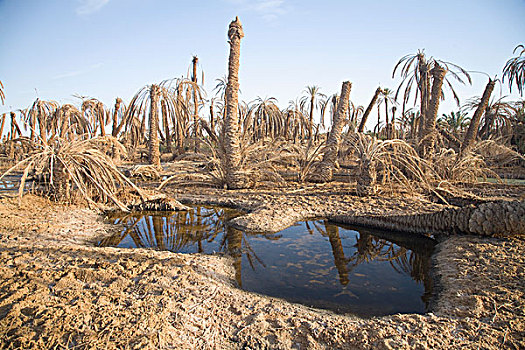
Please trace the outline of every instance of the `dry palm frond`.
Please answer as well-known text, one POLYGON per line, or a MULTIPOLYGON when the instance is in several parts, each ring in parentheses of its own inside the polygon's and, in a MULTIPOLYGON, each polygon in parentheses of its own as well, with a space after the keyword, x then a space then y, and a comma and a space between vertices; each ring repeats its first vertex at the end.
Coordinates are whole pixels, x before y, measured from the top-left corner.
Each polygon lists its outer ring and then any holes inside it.
POLYGON ((316 165, 322 160, 324 149, 324 143, 320 142, 316 145, 311 138, 307 145, 292 145, 291 148, 293 154, 292 158, 293 164, 297 166, 297 175, 298 181, 303 182, 310 176, 315 173, 316 165))
POLYGON ((497 179, 497 175, 487 167, 482 157, 472 152, 459 157, 453 149, 440 149, 433 158, 433 168, 442 181, 457 182, 477 182, 479 178, 496 177, 497 179))
POLYGON ((144 180, 149 179, 158 179, 160 178, 160 174, 158 170, 155 166, 149 165, 137 165, 132 167, 129 171, 129 176, 132 177, 139 177, 144 180))
MULTIPOLYGON (((286 142, 280 141, 263 139, 253 143, 250 142, 251 136, 249 133, 243 133, 240 145, 240 161, 239 168, 243 176, 246 180, 246 186, 251 187, 256 186, 264 182, 273 183, 282 183, 284 180, 277 170, 277 165, 286 160, 292 158, 293 154, 289 149, 286 142)), ((188 170, 183 173, 176 174, 163 181, 159 187, 159 190, 169 183, 179 180, 183 177, 189 181, 194 182, 206 183, 210 185, 222 187, 226 185, 226 151, 220 138, 212 133, 208 138, 202 140, 205 149, 209 150, 208 154, 200 153, 192 155, 193 160, 200 160, 204 166, 199 166, 199 163, 193 162, 188 170)), ((211 129, 207 128, 207 132, 211 134, 211 129)))
POLYGON ((480 155, 484 159, 487 164, 492 164, 502 166, 512 163, 516 161, 525 161, 525 157, 519 153, 512 149, 494 140, 488 140, 480 141, 474 145, 472 151, 480 155))
POLYGON ((360 173, 358 180, 358 188, 361 188, 365 193, 373 193, 377 175, 378 174, 385 189, 395 190, 393 185, 401 185, 410 192, 416 192, 421 190, 432 191, 433 185, 437 178, 428 162, 419 157, 416 151, 406 142, 398 139, 382 141, 361 133, 352 134, 354 141, 347 152, 353 152, 358 158, 360 173))
POLYGON ((513 53, 519 52, 518 56, 508 60, 503 70, 503 80, 508 77, 508 82, 510 91, 512 92, 512 87, 515 82, 517 89, 522 96, 525 85, 525 47, 522 43, 514 49, 513 53))
MULTIPOLYGON (((97 148, 98 139, 68 141, 60 138, 17 164, 2 175, 0 179, 15 170, 24 169, 19 188, 19 200, 22 196, 27 178, 31 172, 44 178, 39 184, 43 193, 57 201, 70 201, 74 192, 78 193, 90 204, 106 203, 110 201, 114 203, 122 210, 127 211, 127 207, 116 197, 115 192, 125 187, 131 187, 140 194, 143 192, 118 170, 110 158, 97 148)), ((116 139, 106 137, 102 143, 106 143, 113 140, 117 147, 121 147, 116 139)))

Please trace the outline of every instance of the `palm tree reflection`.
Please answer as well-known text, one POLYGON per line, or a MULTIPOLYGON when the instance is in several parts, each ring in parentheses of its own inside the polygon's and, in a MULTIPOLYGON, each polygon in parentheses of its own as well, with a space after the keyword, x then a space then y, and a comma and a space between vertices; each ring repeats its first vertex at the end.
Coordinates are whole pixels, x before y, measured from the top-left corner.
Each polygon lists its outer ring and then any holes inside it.
MULTIPOLYGON (((261 237, 270 240, 279 240, 283 235, 247 232, 238 230, 227 223, 241 213, 228 209, 199 207, 192 210, 180 212, 160 213, 143 212, 111 217, 115 223, 126 224, 126 229, 114 236, 107 238, 100 242, 99 246, 118 246, 128 235, 136 247, 149 247, 176 252, 193 250, 203 254, 207 243, 217 242, 215 249, 226 253, 233 258, 235 271, 235 280, 242 288, 242 260, 244 256, 252 269, 256 270, 256 263, 266 268, 265 264, 250 245, 250 238, 261 237)), ((337 226, 325 220, 323 222, 317 221, 306 222, 306 227, 310 235, 317 231, 323 236, 328 238, 331 248, 334 264, 337 270, 340 284, 344 286, 349 284, 351 271, 361 264, 376 260, 388 262, 395 271, 411 276, 417 282, 422 282, 426 291, 421 299, 427 306, 432 292, 432 280, 429 275, 432 252, 435 242, 427 237, 388 232, 369 231, 360 227, 355 237, 356 242, 352 249, 353 253, 346 257, 339 228, 354 230, 349 227, 337 226)))

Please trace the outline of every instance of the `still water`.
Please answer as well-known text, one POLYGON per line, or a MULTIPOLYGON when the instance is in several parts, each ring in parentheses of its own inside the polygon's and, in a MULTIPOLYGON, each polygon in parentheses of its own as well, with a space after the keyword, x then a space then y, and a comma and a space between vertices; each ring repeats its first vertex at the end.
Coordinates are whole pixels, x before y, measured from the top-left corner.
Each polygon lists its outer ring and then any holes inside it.
POLYGON ((191 211, 177 212, 145 212, 113 216, 108 219, 125 227, 120 234, 109 237, 99 242, 99 246, 114 246, 126 248, 150 248, 185 253, 206 253, 223 252, 233 257, 237 284, 243 289, 319 308, 329 309, 339 313, 350 313, 366 317, 402 313, 423 313, 427 310, 432 291, 432 280, 430 276, 431 256, 435 243, 433 239, 427 237, 365 228, 338 225, 324 220, 304 221, 275 234, 238 231, 228 226, 227 222, 243 213, 225 208, 194 207, 191 211))

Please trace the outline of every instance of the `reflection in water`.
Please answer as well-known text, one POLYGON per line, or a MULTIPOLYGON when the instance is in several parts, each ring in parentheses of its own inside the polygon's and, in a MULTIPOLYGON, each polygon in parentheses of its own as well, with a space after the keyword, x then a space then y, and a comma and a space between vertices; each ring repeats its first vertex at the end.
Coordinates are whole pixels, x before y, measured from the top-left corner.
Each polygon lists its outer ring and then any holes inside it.
POLYGON ((432 294, 432 280, 429 275, 434 240, 428 237, 336 225, 324 220, 311 221, 300 223, 276 234, 269 234, 240 231, 228 225, 228 221, 241 214, 237 211, 221 208, 196 207, 192 210, 181 212, 143 212, 109 217, 112 222, 122 224, 126 227, 120 234, 104 239, 98 245, 107 246, 153 248, 185 253, 202 253, 225 252, 234 259, 235 279, 240 287, 249 290, 339 312, 351 312, 364 316, 381 315, 402 312, 425 312, 432 294))

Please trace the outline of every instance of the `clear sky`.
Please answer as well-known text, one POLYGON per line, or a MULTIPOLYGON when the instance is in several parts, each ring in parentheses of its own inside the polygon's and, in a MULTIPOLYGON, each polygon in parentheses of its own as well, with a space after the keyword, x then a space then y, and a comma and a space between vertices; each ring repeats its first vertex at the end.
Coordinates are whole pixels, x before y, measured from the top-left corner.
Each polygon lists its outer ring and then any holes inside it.
MULTIPOLYGON (((353 83, 351 98, 356 105, 367 105, 377 86, 396 88, 400 79, 391 79, 394 64, 405 55, 424 48, 427 55, 457 64, 468 70, 484 72, 500 78, 502 69, 517 44, 525 44, 525 0, 444 0, 440 1, 412 0, 338 1, 290 0, 63 0, 0 0, 0 79, 5 85, 6 102, 0 109, 0 113, 29 106, 36 98, 57 100, 62 103, 79 103, 73 94, 95 97, 112 106, 117 95, 127 103, 142 86, 187 74, 192 56, 197 55, 205 74, 205 88, 210 96, 217 79, 227 73, 228 46, 226 33, 229 22, 238 15, 243 24, 245 35, 241 45, 241 98, 247 101, 268 96, 276 97, 281 108, 301 94, 307 85, 318 85, 326 95, 339 92, 342 81, 349 80, 353 83)), ((473 73, 473 86, 457 87, 462 101, 482 93, 487 80, 487 76, 473 73)), ((440 114, 457 108, 449 97, 440 107, 440 114)), ((504 95, 510 94, 505 84, 500 91, 504 95)), ((374 122, 375 116, 371 114, 369 128, 374 122)), ((510 98, 519 98, 515 92, 510 98)))

